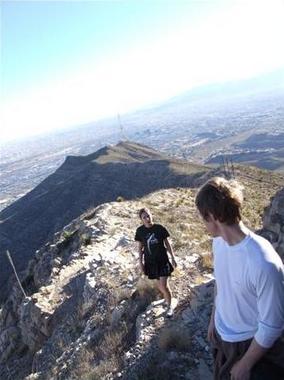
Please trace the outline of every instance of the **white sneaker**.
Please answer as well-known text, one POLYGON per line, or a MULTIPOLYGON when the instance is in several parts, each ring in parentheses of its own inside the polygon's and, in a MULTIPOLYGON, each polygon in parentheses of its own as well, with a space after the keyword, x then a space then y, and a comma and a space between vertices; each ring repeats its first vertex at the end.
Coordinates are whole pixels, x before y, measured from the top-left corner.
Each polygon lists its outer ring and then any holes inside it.
POLYGON ((166 317, 170 318, 171 317, 173 316, 174 311, 172 307, 170 306, 169 306, 166 313, 166 317))
POLYGON ((153 301, 152 304, 153 306, 157 306, 161 305, 165 303, 165 299, 159 299, 161 300, 153 301))

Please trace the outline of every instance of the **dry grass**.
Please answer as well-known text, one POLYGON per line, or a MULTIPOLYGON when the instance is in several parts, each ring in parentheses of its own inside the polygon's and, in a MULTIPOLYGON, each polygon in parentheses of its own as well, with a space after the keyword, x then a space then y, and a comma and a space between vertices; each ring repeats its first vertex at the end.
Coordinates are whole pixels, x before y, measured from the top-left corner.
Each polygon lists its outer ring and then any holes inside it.
POLYGON ((262 217, 265 206, 266 207, 270 204, 270 200, 280 188, 284 186, 283 174, 282 176, 274 172, 271 172, 250 167, 238 167, 237 176, 237 180, 243 184, 245 188, 244 191, 244 203, 242 212, 244 223, 248 225, 251 229, 256 230, 262 228, 262 217))
POLYGON ((187 352, 190 350, 191 344, 191 337, 188 331, 182 327, 178 325, 175 326, 167 327, 162 330, 158 338, 158 344, 160 349, 167 351, 169 351, 173 350, 181 352, 187 352))
POLYGON ((114 330, 110 326, 105 326, 99 329, 99 334, 92 341, 88 348, 85 347, 80 350, 80 354, 76 359, 76 365, 75 369, 72 369, 72 378, 77 379, 96 380, 109 378, 110 375, 118 370, 122 364, 122 358, 125 345, 127 341, 127 337, 129 333, 127 324, 121 321, 114 330))
POLYGON ((158 291, 155 285, 155 281, 149 279, 145 277, 141 277, 138 281, 136 286, 136 290, 139 297, 142 301, 145 301, 145 303, 149 304, 155 299, 158 294, 158 291))
POLYGON ((76 367, 72 372, 72 376, 76 379, 84 378, 87 379, 92 379, 89 376, 93 370, 94 366, 94 354, 89 350, 85 348, 80 351, 80 355, 77 359, 78 363, 76 367))
MULTIPOLYGON (((117 372, 123 363, 122 362, 123 353, 126 346, 130 345, 132 324, 131 321, 124 320, 124 317, 112 328, 110 321, 111 312, 113 304, 113 300, 108 300, 110 308, 109 314, 104 316, 104 326, 101 326, 101 334, 98 335, 98 339, 93 342, 91 355, 86 351, 81 359, 79 368, 76 371, 76 375, 78 379, 97 380, 107 379, 111 378, 111 374, 117 372)), ((136 313, 140 313, 151 302, 157 297, 157 291, 154 282, 144 278, 140 278, 137 284, 135 303, 137 307, 136 313)), ((128 297, 128 308, 130 308, 126 313, 126 317, 135 320, 137 314, 131 318, 131 314, 134 310, 132 302, 128 297)), ((128 292, 128 294, 124 294, 123 297, 133 294, 128 292)), ((108 286, 110 286, 110 279, 107 279, 108 286)), ((116 306, 120 300, 116 298, 116 306)), ((114 279, 111 284, 114 287, 114 279)))
POLYGON ((85 380, 101 380, 109 378, 112 373, 116 371, 119 365, 119 361, 116 355, 109 356, 106 360, 102 360, 98 362, 95 358, 95 353, 85 348, 80 352, 80 355, 77 359, 77 363, 76 367, 72 371, 72 379, 85 380))
POLYGON ((194 275, 193 280, 195 285, 199 285, 203 284, 204 280, 204 277, 198 273, 195 273, 195 277, 194 275))
POLYGON ((122 301, 130 298, 133 292, 134 291, 128 288, 127 288, 118 287, 114 289, 115 299, 116 304, 118 304, 122 301))
POLYGON ((201 265, 204 270, 208 271, 213 269, 213 262, 212 253, 210 252, 203 252, 205 253, 201 254, 201 265))
POLYGON ((119 365, 116 355, 114 355, 110 357, 106 361, 102 361, 94 368, 89 371, 86 378, 81 378, 79 379, 90 380, 95 380, 112 379, 111 374, 116 371, 119 365))
POLYGON ((116 329, 110 329, 105 333, 103 338, 100 342, 97 348, 97 355, 101 358, 105 359, 110 357, 114 355, 114 353, 115 353, 117 357, 117 362, 120 355, 121 351, 122 353, 122 348, 124 339, 128 332, 127 325, 123 322, 114 328, 116 329))

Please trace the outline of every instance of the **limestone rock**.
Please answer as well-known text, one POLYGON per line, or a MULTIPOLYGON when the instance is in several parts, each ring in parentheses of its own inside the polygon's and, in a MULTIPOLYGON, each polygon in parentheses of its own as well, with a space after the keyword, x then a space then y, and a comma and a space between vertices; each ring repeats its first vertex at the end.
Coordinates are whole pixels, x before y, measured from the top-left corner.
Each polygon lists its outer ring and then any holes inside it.
POLYGON ((51 316, 50 314, 44 311, 30 298, 22 303, 20 310, 20 321, 19 326, 21 333, 23 343, 27 345, 32 352, 36 352, 42 345, 44 341, 48 338, 51 332, 50 326, 51 316))

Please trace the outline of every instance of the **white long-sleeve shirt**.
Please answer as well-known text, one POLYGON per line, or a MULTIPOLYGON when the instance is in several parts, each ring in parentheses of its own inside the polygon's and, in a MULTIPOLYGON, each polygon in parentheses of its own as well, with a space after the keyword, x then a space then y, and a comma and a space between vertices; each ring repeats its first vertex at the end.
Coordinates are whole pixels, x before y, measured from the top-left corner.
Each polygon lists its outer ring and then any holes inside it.
POLYGON ((258 344, 265 348, 269 348, 280 335, 284 329, 284 268, 281 259, 272 246, 267 240, 251 232, 238 244, 231 246, 221 237, 213 238, 214 271, 217 287, 217 295, 215 301, 215 325, 218 332, 224 341, 233 342, 243 341, 254 337, 258 344))

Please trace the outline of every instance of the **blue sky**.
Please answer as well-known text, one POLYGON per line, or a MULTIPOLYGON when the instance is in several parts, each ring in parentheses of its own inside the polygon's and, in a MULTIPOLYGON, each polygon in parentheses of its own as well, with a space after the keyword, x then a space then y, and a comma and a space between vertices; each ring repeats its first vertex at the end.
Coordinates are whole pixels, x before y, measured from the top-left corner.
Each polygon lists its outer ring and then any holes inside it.
POLYGON ((60 75, 61 70, 70 70, 88 59, 94 60, 98 63, 109 57, 121 55, 140 44, 149 42, 154 38, 158 38, 166 34, 185 18, 192 23, 202 13, 208 12, 209 4, 202 1, 197 2, 183 1, 178 2, 170 1, 66 1, 10 1, 2 1, 2 62, 4 91, 8 94, 12 91, 28 86, 44 77, 60 75))
POLYGON ((284 33, 284 2, 280 0, 255 0, 167 1, 146 0, 118 1, 25 1, 1 0, 1 90, 2 114, 5 130, 1 137, 6 139, 82 124, 107 116, 130 111, 151 103, 163 100, 201 84, 239 79, 257 75, 284 65, 284 54, 281 46, 284 33))

